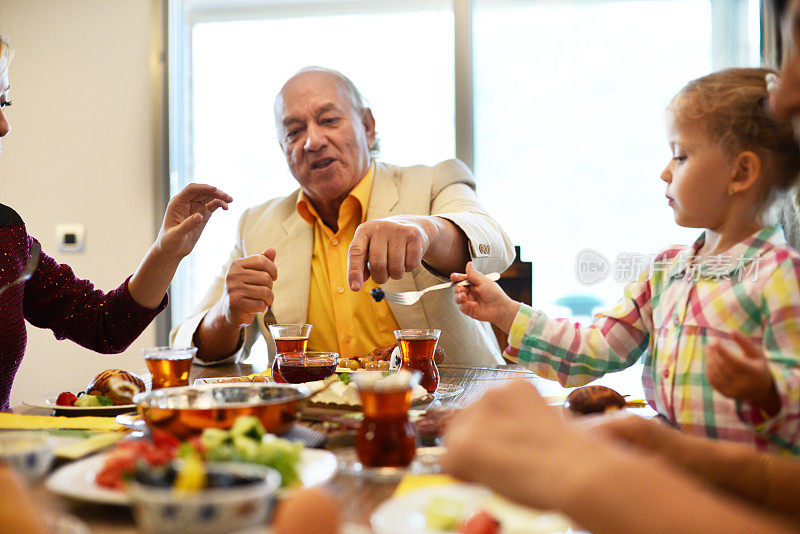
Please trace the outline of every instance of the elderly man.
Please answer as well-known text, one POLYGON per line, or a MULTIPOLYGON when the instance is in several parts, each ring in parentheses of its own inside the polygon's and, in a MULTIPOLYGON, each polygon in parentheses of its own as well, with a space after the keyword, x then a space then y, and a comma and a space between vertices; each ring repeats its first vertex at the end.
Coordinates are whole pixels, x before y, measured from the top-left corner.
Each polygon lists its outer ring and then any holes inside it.
POLYGON ((259 333, 271 341, 262 316, 269 306, 280 323, 312 323, 310 350, 331 350, 352 358, 395 342, 393 331, 398 328, 441 328, 440 342, 450 363, 489 365, 503 362, 489 326, 466 317, 455 307, 451 290, 435 291, 409 307, 371 300, 369 291, 379 283, 388 291, 413 291, 444 281, 451 272, 462 272, 470 259, 481 272, 504 271, 513 260, 513 248, 504 232, 477 203, 472 175, 463 164, 453 159, 434 166, 399 167, 374 161, 371 155, 377 147, 375 120, 353 83, 339 72, 320 68, 307 68, 288 80, 275 100, 275 115, 280 145, 300 189, 287 197, 274 199, 246 211, 240 219, 237 240, 229 261, 194 314, 172 331, 172 344, 198 346, 197 363, 215 364, 245 358, 259 333))

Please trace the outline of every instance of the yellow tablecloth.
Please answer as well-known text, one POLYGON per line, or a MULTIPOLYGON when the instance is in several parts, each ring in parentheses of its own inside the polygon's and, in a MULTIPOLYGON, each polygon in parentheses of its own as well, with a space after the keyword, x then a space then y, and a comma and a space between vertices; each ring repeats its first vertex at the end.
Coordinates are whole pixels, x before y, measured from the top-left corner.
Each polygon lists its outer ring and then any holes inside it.
POLYGON ((74 429, 98 431, 116 431, 125 430, 125 427, 116 423, 113 418, 92 416, 73 417, 55 416, 14 414, 10 413, 0 413, 0 429, 28 429, 32 430, 51 429, 74 429))

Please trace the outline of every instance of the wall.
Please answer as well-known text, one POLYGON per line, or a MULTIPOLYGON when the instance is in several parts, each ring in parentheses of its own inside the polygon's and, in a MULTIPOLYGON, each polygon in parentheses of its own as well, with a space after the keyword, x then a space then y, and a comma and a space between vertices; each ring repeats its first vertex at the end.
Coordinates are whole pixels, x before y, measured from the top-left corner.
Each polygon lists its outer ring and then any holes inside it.
MULTIPOLYGON (((80 277, 89 278, 102 290, 112 290, 133 272, 156 234, 156 207, 162 189, 161 68, 161 6, 157 0, 3 0, 0 4, 0 31, 15 50, 10 72, 12 106, 6 112, 12 131, 3 141, 0 157, 0 202, 15 208, 27 224, 28 232, 41 240, 44 251, 60 262, 69 263, 80 277), (86 247, 82 253, 59 253, 55 238, 55 224, 78 222, 86 225, 86 247)), ((157 342, 153 325, 122 355, 99 355, 68 341, 56 341, 51 331, 28 326, 28 347, 12 391, 12 407, 29 398, 41 398, 45 392, 82 388, 97 372, 113 366, 135 371, 145 368, 139 349, 157 342)))

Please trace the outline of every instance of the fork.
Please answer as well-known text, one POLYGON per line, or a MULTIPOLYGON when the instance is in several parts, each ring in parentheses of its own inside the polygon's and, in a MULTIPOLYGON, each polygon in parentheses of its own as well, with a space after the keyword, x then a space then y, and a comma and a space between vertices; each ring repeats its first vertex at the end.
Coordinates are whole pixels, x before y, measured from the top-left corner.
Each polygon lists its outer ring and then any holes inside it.
POLYGON ((37 241, 33 241, 30 251, 28 260, 23 271, 18 278, 8 283, 0 288, 0 295, 10 288, 29 279, 30 279, 38 264, 41 250, 41 244, 37 241))
MULTIPOLYGON (((454 285, 452 281, 428 287, 418 291, 398 292, 383 291, 386 301, 392 303, 402 305, 410 305, 415 303, 426 293, 436 290, 448 288, 454 285)), ((491 281, 497 281, 500 277, 500 273, 494 272, 486 275, 491 281)), ((462 286, 472 285, 468 280, 464 280, 455 284, 462 286)))

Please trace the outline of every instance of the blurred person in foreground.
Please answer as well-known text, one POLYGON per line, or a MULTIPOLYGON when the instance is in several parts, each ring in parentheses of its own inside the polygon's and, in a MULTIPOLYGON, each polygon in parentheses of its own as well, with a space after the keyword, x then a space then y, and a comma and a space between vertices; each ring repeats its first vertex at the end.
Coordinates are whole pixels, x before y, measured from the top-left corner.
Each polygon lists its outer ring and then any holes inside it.
MULTIPOLYGON (((138 267, 118 288, 106 293, 95 288, 89 280, 79 279, 68 265, 60 264, 42 251, 32 277, 28 281, 12 286, 0 295, 0 315, 2 322, 0 329, 0 410, 8 410, 12 384, 23 357, 26 345, 26 321, 35 326, 52 330, 57 339, 67 338, 85 347, 101 353, 119 353, 126 349, 167 305, 167 290, 181 260, 191 252, 213 212, 219 208, 226 209, 231 197, 210 185, 190 184, 170 201, 158 236, 138 267)), ((20 216, 11 207, 0 205, 0 287, 17 279, 26 266, 35 238, 29 235, 20 216)), ((9 67, 11 54, 9 46, 0 37, 0 137, 6 136, 11 128, 5 114, 11 105, 9 67)))
MULTIPOLYGON (((452 420, 446 438, 445 470, 460 478, 485 484, 510 498, 531 506, 560 510, 594 532, 697 532, 711 530, 729 533, 797 532, 800 522, 800 465, 795 460, 759 451, 739 443, 714 441, 682 433, 656 422, 625 414, 595 418, 588 424, 572 423, 545 404, 532 385, 517 383, 493 391, 452 420), (474 439, 476 435, 493 435, 493 440, 474 439)), ((800 0, 777 3, 783 19, 784 40, 789 46, 779 82, 770 92, 769 103, 776 116, 800 121, 800 0)), ((740 335, 736 341, 742 352, 728 351, 745 362, 763 357, 759 345, 740 335)))
POLYGON ((410 306, 373 301, 369 292, 379 284, 389 291, 416 290, 445 281, 452 272, 461 271, 470 260, 486 272, 505 270, 513 259, 513 247, 504 232, 477 202, 474 179, 464 164, 452 159, 433 166, 398 167, 373 159, 378 148, 374 116, 354 84, 340 72, 314 67, 304 69, 287 81, 275 100, 275 120, 280 144, 290 171, 301 187, 289 196, 268 201, 243 212, 230 258, 193 314, 172 331, 173 344, 198 346, 196 363, 219 364, 245 358, 259 335, 272 340, 262 318, 269 307, 279 324, 312 323, 309 350, 337 351, 343 358, 361 357, 375 349, 395 344, 394 330, 401 328, 439 328, 442 332, 439 343, 445 350, 448 363, 490 365, 504 362, 489 325, 461 315, 453 302, 451 291, 436 291, 410 306))

